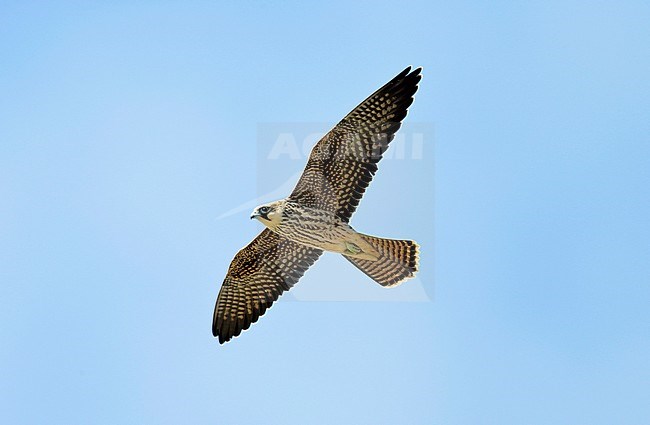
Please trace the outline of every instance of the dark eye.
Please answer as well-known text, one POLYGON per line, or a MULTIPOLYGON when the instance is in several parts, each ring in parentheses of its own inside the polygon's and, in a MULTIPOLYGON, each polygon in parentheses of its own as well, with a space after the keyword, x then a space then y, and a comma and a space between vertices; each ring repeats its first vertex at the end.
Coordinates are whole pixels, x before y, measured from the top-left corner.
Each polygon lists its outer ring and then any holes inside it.
POLYGON ((259 209, 259 211, 261 214, 265 214, 269 212, 269 207, 264 206, 259 209))

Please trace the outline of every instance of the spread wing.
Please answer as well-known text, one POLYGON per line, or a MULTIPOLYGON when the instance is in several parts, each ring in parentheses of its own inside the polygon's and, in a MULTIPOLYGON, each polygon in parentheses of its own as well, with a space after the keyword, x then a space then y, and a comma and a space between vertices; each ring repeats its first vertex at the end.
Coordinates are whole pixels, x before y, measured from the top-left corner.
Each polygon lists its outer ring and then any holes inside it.
POLYGON ((248 245, 238 252, 231 263, 217 299, 214 312, 212 330, 214 336, 219 338, 219 342, 223 343, 240 334, 242 330, 248 329, 278 298, 282 292, 290 289, 319 257, 323 251, 292 242, 274 233, 266 228, 248 245))
POLYGON ((344 221, 349 221, 366 189, 378 169, 377 164, 388 147, 406 114, 421 79, 421 67, 413 71, 408 67, 393 79, 366 99, 344 118, 314 146, 305 169, 289 199, 305 205, 333 212, 344 221))

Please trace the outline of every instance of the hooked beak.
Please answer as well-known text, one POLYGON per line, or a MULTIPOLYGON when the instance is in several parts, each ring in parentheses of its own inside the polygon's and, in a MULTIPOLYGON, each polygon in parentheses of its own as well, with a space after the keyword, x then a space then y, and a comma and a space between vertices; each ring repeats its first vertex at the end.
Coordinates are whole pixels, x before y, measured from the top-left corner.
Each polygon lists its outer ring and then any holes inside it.
POLYGON ((257 219, 261 221, 260 217, 265 220, 270 221, 269 216, 268 218, 268 213, 264 214, 259 211, 260 210, 255 210, 250 217, 252 219, 256 218, 257 219))

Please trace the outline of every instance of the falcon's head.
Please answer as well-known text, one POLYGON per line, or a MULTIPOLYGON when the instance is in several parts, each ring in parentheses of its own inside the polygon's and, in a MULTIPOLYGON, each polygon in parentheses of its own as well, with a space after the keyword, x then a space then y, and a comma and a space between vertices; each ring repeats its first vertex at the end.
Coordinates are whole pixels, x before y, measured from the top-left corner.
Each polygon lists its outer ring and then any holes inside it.
POLYGON ((268 227, 272 227, 277 226, 280 222, 282 215, 282 201, 276 201, 271 203, 258 206, 253 211, 250 218, 252 219, 254 218, 258 220, 268 227))

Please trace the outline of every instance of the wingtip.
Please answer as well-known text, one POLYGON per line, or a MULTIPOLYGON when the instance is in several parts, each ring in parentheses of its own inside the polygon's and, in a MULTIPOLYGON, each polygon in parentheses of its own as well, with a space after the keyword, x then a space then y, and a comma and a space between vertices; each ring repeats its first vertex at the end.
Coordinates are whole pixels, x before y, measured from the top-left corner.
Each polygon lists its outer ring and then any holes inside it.
POLYGON ((421 66, 415 67, 415 68, 411 65, 410 65, 406 67, 402 73, 410 75, 414 75, 419 74, 423 71, 423 67, 421 66))
POLYGON ((212 333, 213 337, 217 338, 219 342, 219 344, 224 344, 224 343, 229 341, 232 337, 233 336, 228 337, 227 331, 223 329, 219 326, 218 320, 214 319, 212 326, 212 333))
POLYGON ((418 67, 414 69, 413 70, 411 64, 407 67, 391 81, 391 83, 404 82, 408 81, 408 83, 417 86, 420 81, 421 81, 422 77, 422 73, 423 67, 418 67))
POLYGON ((421 67, 417 67, 407 76, 412 77, 417 77, 419 81, 420 78, 421 80, 423 68, 421 67))
POLYGON ((217 338, 220 345, 222 345, 229 341, 231 338, 232 337, 227 337, 224 335, 217 332, 218 333, 214 334, 215 338, 217 338))

